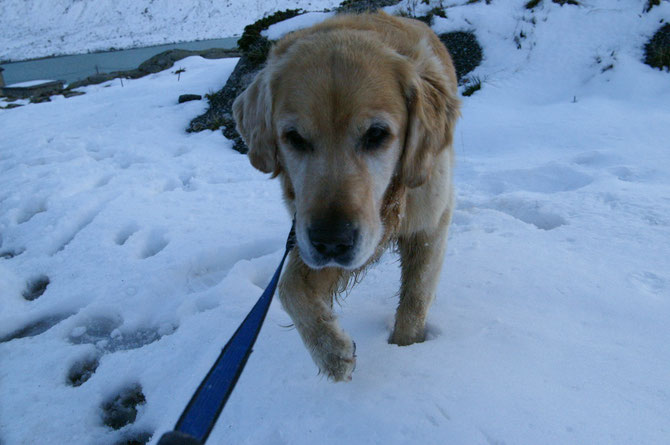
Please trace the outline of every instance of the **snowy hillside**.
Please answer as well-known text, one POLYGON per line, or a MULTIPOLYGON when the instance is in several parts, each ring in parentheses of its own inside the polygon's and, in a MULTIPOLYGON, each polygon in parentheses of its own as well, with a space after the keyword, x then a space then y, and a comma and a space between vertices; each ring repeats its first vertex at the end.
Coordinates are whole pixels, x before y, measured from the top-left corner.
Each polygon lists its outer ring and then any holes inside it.
MULTIPOLYGON (((642 46, 663 20, 670 20, 670 1, 643 14, 640 0, 588 0, 578 7, 545 2, 531 11, 523 7, 525 1, 492 1, 447 8, 447 19, 435 18, 435 31, 474 30, 484 49, 484 62, 473 74, 483 80, 482 89, 465 100, 455 140, 457 201, 441 282, 429 319, 428 342, 402 348, 388 344, 400 275, 396 256, 387 254, 337 308, 342 324, 357 342, 357 367, 351 383, 334 384, 320 376, 285 313, 275 300, 245 371, 208 443, 253 444, 667 444, 670 437, 670 150, 670 74, 641 64, 642 46)), ((86 95, 0 111, 0 444, 153 444, 170 428, 231 334, 257 299, 279 261, 291 222, 282 205, 278 182, 254 170, 219 132, 184 133, 189 121, 207 108, 203 101, 177 105, 178 95, 219 90, 234 67, 235 59, 209 60, 186 58, 167 71, 136 80, 114 81, 82 89, 86 95)))
POLYGON ((289 8, 302 8, 313 12, 336 6, 341 2, 335 0, 198 0, 185 2, 170 0, 1 0, 0 8, 0 61, 14 61, 56 55, 81 53, 188 41, 229 37, 241 34, 245 25, 249 24, 270 13, 289 8))

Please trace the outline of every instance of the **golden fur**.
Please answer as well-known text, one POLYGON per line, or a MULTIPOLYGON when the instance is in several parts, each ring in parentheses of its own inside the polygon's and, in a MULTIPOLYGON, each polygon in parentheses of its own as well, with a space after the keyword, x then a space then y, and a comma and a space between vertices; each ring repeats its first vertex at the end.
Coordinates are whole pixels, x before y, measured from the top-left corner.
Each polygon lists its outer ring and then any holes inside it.
POLYGON ((453 130, 460 111, 455 72, 448 52, 432 31, 420 21, 380 14, 340 15, 315 26, 289 34, 273 47, 266 66, 235 102, 233 108, 238 130, 248 145, 251 165, 280 178, 288 210, 295 216, 298 248, 293 250, 279 286, 279 296, 319 369, 335 381, 350 379, 355 363, 355 345, 339 326, 332 310, 333 296, 377 258, 392 243, 396 243, 401 257, 402 285, 394 330, 388 341, 402 346, 424 340, 425 320, 439 277, 453 203, 451 177, 453 130), (324 259, 313 239, 313 229, 318 221, 342 220, 343 233, 356 233, 355 243, 347 241, 347 260, 324 259))

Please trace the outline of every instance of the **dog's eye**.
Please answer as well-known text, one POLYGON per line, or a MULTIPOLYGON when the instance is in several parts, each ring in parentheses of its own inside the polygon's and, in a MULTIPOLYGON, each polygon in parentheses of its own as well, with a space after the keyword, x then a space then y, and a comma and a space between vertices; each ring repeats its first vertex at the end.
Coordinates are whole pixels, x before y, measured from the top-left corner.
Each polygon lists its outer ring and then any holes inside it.
POLYGON ((364 135, 362 139, 362 144, 364 149, 369 150, 374 150, 381 147, 383 143, 388 137, 390 133, 386 127, 378 125, 372 125, 367 131, 364 135))
POLYGON ((310 151, 312 147, 310 143, 303 138, 297 131, 292 129, 288 131, 284 134, 284 137, 289 144, 297 151, 310 151))

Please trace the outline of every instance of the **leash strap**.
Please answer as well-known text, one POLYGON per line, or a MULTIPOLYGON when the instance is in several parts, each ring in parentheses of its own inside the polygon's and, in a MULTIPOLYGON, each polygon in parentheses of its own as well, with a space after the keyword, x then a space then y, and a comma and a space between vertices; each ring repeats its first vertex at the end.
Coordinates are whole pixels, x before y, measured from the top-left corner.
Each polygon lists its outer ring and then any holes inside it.
POLYGON ((276 289, 283 265, 291 249, 295 244, 295 235, 293 226, 287 240, 285 253, 270 282, 257 302, 225 346, 212 367, 192 397, 176 424, 174 430, 163 435, 157 445, 196 445, 205 443, 239 378, 245 366, 261 328, 276 289))

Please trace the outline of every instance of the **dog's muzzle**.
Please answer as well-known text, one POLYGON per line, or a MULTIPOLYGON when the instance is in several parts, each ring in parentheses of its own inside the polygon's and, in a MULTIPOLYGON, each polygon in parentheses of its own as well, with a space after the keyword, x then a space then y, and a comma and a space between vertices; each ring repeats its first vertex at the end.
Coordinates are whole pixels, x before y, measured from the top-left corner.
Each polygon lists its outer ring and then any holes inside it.
POLYGON ((359 232, 354 223, 348 220, 339 218, 324 218, 315 221, 308 227, 307 232, 312 251, 312 256, 322 267, 332 262, 345 267, 353 261, 359 236, 359 232))

